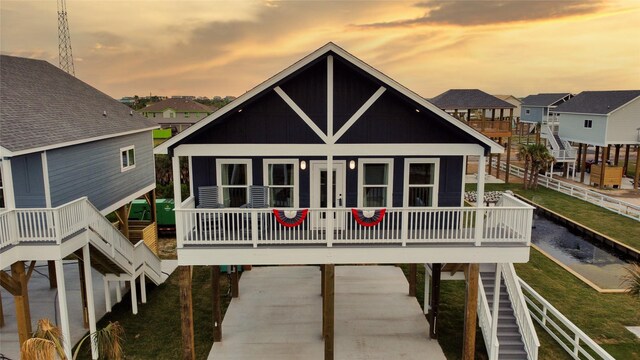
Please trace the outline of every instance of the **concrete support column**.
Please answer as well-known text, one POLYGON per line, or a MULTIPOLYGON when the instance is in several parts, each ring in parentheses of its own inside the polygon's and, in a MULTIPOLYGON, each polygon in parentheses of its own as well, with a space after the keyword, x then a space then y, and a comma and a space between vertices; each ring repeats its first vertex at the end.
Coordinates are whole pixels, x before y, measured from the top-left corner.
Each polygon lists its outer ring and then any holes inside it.
POLYGON ((69 316, 66 295, 66 289, 64 276, 63 261, 61 260, 56 260, 55 263, 57 280, 58 290, 57 294, 58 296, 59 318, 59 323, 62 335, 62 344, 64 352, 67 358, 71 360, 72 356, 71 350, 72 350, 70 339, 71 339, 70 331, 69 316))
MULTIPOLYGON (((95 304, 93 292, 93 284, 92 280, 90 252, 89 246, 88 244, 83 247, 83 265, 85 297, 87 301, 87 312, 90 334, 93 334, 97 331, 96 320, 95 304)), ((96 344, 92 341, 90 341, 91 347, 92 359, 98 359, 98 350, 96 344)))

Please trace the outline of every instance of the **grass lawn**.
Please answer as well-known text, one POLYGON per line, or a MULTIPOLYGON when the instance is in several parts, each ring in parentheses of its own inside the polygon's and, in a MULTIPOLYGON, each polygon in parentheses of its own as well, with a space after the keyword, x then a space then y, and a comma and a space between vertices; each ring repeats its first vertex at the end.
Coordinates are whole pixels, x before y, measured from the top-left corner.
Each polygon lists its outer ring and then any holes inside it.
MULTIPOLYGON (((617 214, 611 211, 559 192, 539 186, 537 190, 523 190, 522 184, 486 184, 485 191, 501 191, 509 189, 515 193, 533 201, 551 210, 632 247, 640 251, 640 222, 617 214)), ((475 189, 475 184, 467 184, 467 190, 475 189)))
MULTIPOLYGON (((148 303, 137 306, 139 311, 137 315, 131 315, 131 303, 129 295, 123 297, 122 301, 114 306, 112 312, 107 314, 98 324, 99 329, 107 325, 108 321, 119 321, 124 328, 126 340, 124 344, 126 359, 177 359, 182 358, 182 351, 180 313, 178 282, 179 277, 177 270, 169 277, 165 283, 157 287, 149 285, 147 295, 148 303)), ((192 292, 194 307, 193 311, 194 321, 196 359, 206 359, 213 343, 211 288, 211 274, 210 267, 202 266, 194 266, 192 292)), ((221 276, 222 306, 223 314, 226 310, 230 300, 230 296, 224 296, 228 291, 228 281, 226 276, 221 276)), ((82 359, 90 359, 88 343, 85 343, 82 359)))

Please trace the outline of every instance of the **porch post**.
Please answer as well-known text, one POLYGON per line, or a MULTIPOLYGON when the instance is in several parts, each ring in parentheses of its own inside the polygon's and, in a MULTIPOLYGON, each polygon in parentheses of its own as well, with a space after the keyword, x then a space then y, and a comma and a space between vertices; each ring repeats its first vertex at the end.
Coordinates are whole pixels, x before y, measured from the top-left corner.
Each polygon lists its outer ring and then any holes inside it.
POLYGON ((465 317, 464 320, 463 347, 462 360, 473 360, 475 357, 475 340, 476 336, 477 314, 478 290, 478 286, 479 264, 468 264, 466 287, 465 317))
POLYGON ((182 360, 191 360, 195 359, 194 334, 193 312, 192 295, 192 283, 191 266, 178 266, 179 278, 179 288, 181 312, 181 321, 182 343, 183 347, 182 352, 182 360))
POLYGON ((327 203, 326 226, 327 246, 332 247, 334 227, 333 203, 334 199, 333 188, 334 181, 333 176, 333 155, 327 155, 327 203))
MULTIPOLYGON (((484 169, 485 157, 482 153, 479 157, 478 175, 476 207, 480 208, 484 206, 484 198, 485 176, 484 169)), ((484 223, 483 225, 484 218, 482 210, 477 209, 476 213, 475 232, 475 243, 477 246, 481 243, 483 235, 483 231, 484 223)))
POLYGON ((628 143, 625 148, 624 164, 623 169, 623 174, 626 174, 628 167, 629 156, 630 150, 630 146, 628 143))
POLYGON ((222 326, 221 328, 222 320, 221 306, 220 291, 220 267, 217 265, 213 265, 211 268, 212 278, 211 282, 212 292, 213 318, 213 342, 220 342, 222 335, 222 326))
POLYGON ((324 350, 324 360, 334 360, 334 299, 335 295, 334 291, 335 271, 335 264, 327 264, 325 267, 325 280, 324 284, 325 290, 323 300, 323 328, 324 350))
POLYGON ((57 288, 56 278, 55 269, 55 262, 50 260, 51 261, 47 261, 47 265, 49 278, 49 283, 50 289, 53 289, 57 288))
POLYGON ((416 296, 417 280, 417 264, 413 263, 409 264, 408 263, 409 281, 409 296, 414 297, 416 296))
POLYGON ((424 286, 423 307, 423 311, 426 316, 429 313, 430 305, 430 280, 431 274, 429 274, 428 268, 428 264, 424 263, 425 270, 424 277, 424 286))
POLYGON ((85 272, 84 271, 84 246, 83 249, 83 258, 78 260, 78 269, 80 284, 80 292, 82 308, 83 318, 83 325, 85 329, 89 328, 90 324, 89 323, 89 314, 87 297, 85 272))
POLYGON ((132 312, 135 316, 138 312, 137 299, 136 278, 135 274, 131 274, 130 285, 130 291, 132 307, 132 312))
POLYGON ((615 145, 614 163, 615 166, 618 166, 619 161, 620 149, 622 145, 621 144, 617 144, 618 145, 615 145))
MULTIPOLYGON (((89 333, 92 334, 97 331, 95 309, 95 305, 93 293, 93 284, 92 280, 90 252, 89 246, 88 244, 83 247, 83 266, 85 295, 87 302, 87 312, 89 329, 89 333)), ((92 359, 98 359, 98 350, 94 342, 90 340, 91 347, 92 359)))
POLYGON ((636 167, 634 177, 634 189, 638 189, 639 185, 638 183, 640 179, 640 144, 636 145, 636 167))
MULTIPOLYGON (((606 162, 608 157, 608 147, 603 147, 602 156, 601 169, 599 182, 598 180, 599 189, 601 189, 605 186, 603 184, 605 177, 606 166, 606 162)), ((590 181, 593 182, 593 179, 590 181)))
POLYGON ((177 248, 183 248, 183 236, 182 219, 181 214, 179 211, 181 208, 182 200, 181 196, 180 175, 179 157, 175 153, 172 159, 172 168, 173 182, 174 200, 175 222, 176 232, 177 248))
POLYGON ((104 289, 105 295, 105 308, 106 312, 111 312, 112 308, 111 299, 110 287, 109 282, 106 276, 103 276, 104 289))
POLYGON ((596 145, 595 148, 594 164, 599 164, 600 148, 600 147, 596 145))
POLYGON ((506 162, 507 162, 506 166, 505 175, 505 183, 509 183, 510 171, 511 148, 511 137, 510 135, 507 139, 507 152, 506 156, 507 156, 506 162))
POLYGON ((67 358, 71 359, 70 327, 69 322, 69 316, 66 295, 66 288, 64 276, 63 260, 55 260, 56 271, 58 290, 58 302, 60 321, 59 325, 61 329, 63 348, 67 358))
POLYGON ((238 298, 239 296, 239 278, 238 267, 235 265, 229 265, 231 268, 231 290, 232 298, 238 298))
POLYGON ((140 275, 139 280, 139 284, 141 292, 141 302, 142 304, 146 304, 147 300, 146 287, 146 277, 144 272, 143 271, 140 275))
MULTIPOLYGON (((582 152, 582 143, 578 143, 577 161, 578 166, 581 170, 582 168, 581 164, 582 152)), ((574 177, 575 175, 575 167, 574 169, 574 177)))
POLYGON ((442 263, 434 263, 433 266, 432 271, 431 294, 431 298, 429 314, 429 330, 430 338, 434 339, 438 338, 437 322, 439 309, 440 288, 441 274, 442 263))

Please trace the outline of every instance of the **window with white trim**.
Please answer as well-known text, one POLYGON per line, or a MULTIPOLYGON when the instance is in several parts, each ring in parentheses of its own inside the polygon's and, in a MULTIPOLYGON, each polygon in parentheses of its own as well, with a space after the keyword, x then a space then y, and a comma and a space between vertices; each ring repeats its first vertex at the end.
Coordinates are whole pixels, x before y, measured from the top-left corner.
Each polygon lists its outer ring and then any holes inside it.
POLYGON ((135 148, 134 145, 123 148, 120 149, 121 167, 121 171, 123 172, 135 168, 135 148))
POLYGON ((216 159, 217 177, 217 181, 220 191, 221 202, 226 207, 239 207, 249 202, 249 187, 252 183, 251 159, 216 159))
POLYGON ((358 184, 358 207, 392 207, 392 191, 393 169, 393 159, 359 159, 358 184))
POLYGON ((0 162, 0 209, 4 209, 6 205, 5 204, 4 187, 2 169, 2 162, 0 162))
POLYGON ((439 159, 425 159, 412 158, 405 159, 404 180, 404 207, 426 207, 437 206, 439 171, 439 159))
POLYGON ((526 115, 530 114, 530 109, 525 109, 525 114, 528 114, 526 115))
POLYGON ((594 121, 590 120, 584 120, 584 128, 592 128, 592 122, 594 121))
POLYGON ((269 206, 278 208, 283 207, 298 207, 299 200, 298 199, 298 179, 299 175, 298 166, 298 159, 263 159, 264 184, 269 188, 269 206))

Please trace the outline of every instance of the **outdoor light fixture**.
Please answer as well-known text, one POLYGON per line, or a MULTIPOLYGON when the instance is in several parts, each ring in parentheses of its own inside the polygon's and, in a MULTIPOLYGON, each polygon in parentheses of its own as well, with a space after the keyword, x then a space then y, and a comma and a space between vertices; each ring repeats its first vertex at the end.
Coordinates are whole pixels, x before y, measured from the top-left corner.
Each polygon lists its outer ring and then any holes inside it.
POLYGON ((306 165, 307 165, 305 160, 302 160, 300 163, 300 169, 302 170, 306 170, 306 165))
POLYGON ((356 164, 355 160, 350 160, 349 164, 349 168, 352 170, 355 169, 356 165, 356 164))

